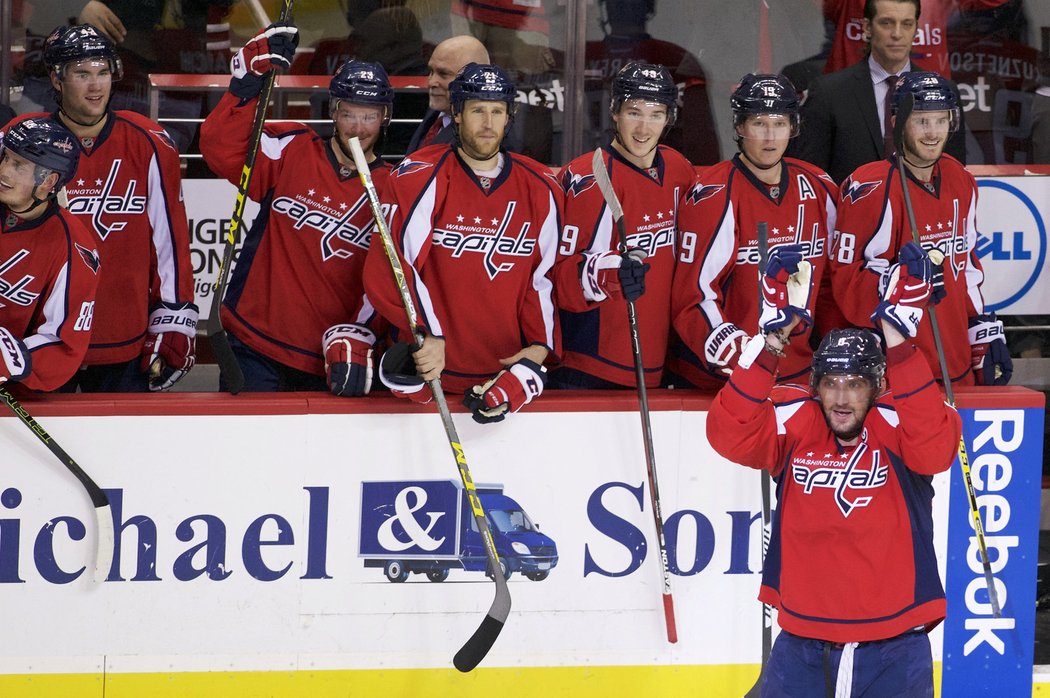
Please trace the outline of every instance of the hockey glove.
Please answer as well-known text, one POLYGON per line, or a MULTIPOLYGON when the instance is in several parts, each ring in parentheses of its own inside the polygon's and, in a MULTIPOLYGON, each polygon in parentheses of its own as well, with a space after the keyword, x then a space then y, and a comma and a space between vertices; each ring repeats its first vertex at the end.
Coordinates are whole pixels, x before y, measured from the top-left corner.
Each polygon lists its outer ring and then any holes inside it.
POLYGON ((808 308, 812 282, 812 271, 810 263, 803 259, 801 246, 793 244, 776 247, 769 254, 765 272, 761 280, 762 301, 759 319, 759 327, 762 335, 789 326, 796 316, 799 320, 791 334, 800 334, 813 323, 808 308))
POLYGON ((945 255, 939 249, 932 249, 928 253, 932 265, 931 284, 931 295, 930 306, 936 305, 947 296, 947 290, 944 284, 944 265, 945 255))
POLYGON ((15 382, 22 380, 30 374, 32 365, 32 359, 28 348, 24 342, 4 327, 0 326, 0 384, 10 381, 15 382))
POLYGON ((521 359, 505 370, 500 371, 494 378, 481 386, 475 386, 464 394, 463 404, 472 411, 474 420, 482 424, 503 421, 507 412, 516 412, 542 394, 547 379, 546 368, 528 359, 521 359))
POLYGON ((1002 322, 998 320, 995 313, 979 315, 970 319, 968 332, 971 349, 971 367, 974 372, 977 385, 1001 386, 1009 383, 1013 370, 1012 362, 1006 342, 1002 322))
POLYGON ((371 388, 373 376, 373 347, 376 338, 372 331, 360 324, 339 324, 328 329, 321 338, 325 362, 326 381, 332 394, 344 397, 360 397, 368 394, 371 388))
POLYGON ((393 345, 384 353, 380 360, 379 373, 380 381, 389 388, 394 396, 408 399, 420 404, 426 404, 432 401, 433 397, 432 391, 425 381, 417 375, 415 363, 412 356, 412 346, 407 343, 402 342, 393 345))
POLYGON ((706 341, 704 347, 706 361, 717 371, 728 376, 738 364, 744 346, 750 338, 744 331, 733 323, 725 322, 718 326, 711 332, 706 341))
POLYGON ((645 292, 645 274, 651 266, 643 262, 647 254, 641 249, 633 248, 625 255, 610 251, 589 255, 581 266, 581 280, 585 298, 592 302, 600 302, 610 297, 635 301, 645 292))
POLYGON ((872 322, 880 320, 893 326, 905 337, 915 337, 924 314, 924 310, 930 302, 932 293, 932 265, 929 255, 915 242, 908 242, 900 250, 897 263, 891 265, 880 281, 880 293, 881 299, 871 316, 872 322))
POLYGON ((298 30, 293 24, 282 22, 274 22, 251 39, 232 58, 230 66, 231 78, 229 91, 241 99, 243 103, 255 98, 260 94, 263 84, 263 76, 275 68, 285 71, 289 69, 299 42, 298 30))
POLYGON ((146 339, 141 351, 140 368, 147 373, 150 391, 161 391, 169 389, 191 370, 195 363, 195 341, 198 318, 198 306, 188 302, 177 304, 163 302, 150 313, 146 339))

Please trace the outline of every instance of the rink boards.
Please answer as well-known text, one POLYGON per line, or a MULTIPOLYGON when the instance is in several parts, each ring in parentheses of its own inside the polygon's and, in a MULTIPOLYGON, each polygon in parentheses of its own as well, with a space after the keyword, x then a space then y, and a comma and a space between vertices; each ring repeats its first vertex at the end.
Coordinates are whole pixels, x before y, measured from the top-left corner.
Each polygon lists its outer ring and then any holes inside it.
MULTIPOLYGON (((454 569, 438 584, 419 574, 396 584, 360 556, 363 517, 362 482, 420 483, 456 478, 455 464, 439 419, 432 411, 385 398, 351 402, 322 395, 272 396, 191 394, 106 398, 71 396, 25 401, 26 406, 111 496, 119 547, 105 583, 89 580, 95 535, 92 508, 82 488, 16 419, 0 419, 5 466, 0 472, 0 592, 8 630, 0 641, 0 695, 64 696, 309 695, 437 695, 513 688, 520 695, 638 695, 649 692, 739 697, 754 683, 761 657, 759 475, 719 458, 705 440, 707 397, 682 391, 653 391, 652 417, 679 635, 676 646, 665 640, 657 558, 636 400, 626 393, 545 394, 533 408, 496 425, 478 426, 457 408, 455 419, 475 482, 498 483, 557 546, 558 562, 540 582, 514 573, 508 583, 514 604, 507 626, 480 668, 464 676, 451 667, 451 657, 479 625, 494 595, 483 573, 454 569)), ((973 473, 1004 609, 1003 619, 991 619, 958 467, 936 479, 935 538, 949 597, 949 620, 930 636, 945 695, 1023 695, 1031 689, 1043 397, 1024 388, 961 393, 973 473)), ((394 557, 437 549, 444 512, 428 509, 422 484, 390 505, 382 536, 394 557)))

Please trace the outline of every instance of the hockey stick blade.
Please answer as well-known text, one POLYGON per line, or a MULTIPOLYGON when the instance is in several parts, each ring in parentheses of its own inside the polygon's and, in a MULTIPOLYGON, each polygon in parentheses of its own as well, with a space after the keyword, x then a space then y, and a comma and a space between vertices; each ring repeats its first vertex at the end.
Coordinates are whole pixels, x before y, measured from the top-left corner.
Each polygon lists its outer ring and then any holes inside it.
POLYGON ((95 581, 101 583, 108 576, 114 552, 114 529, 110 505, 107 495, 92 479, 64 450, 16 399, 6 388, 0 386, 0 399, 12 412, 58 459, 68 471, 74 475, 87 493, 95 509, 97 525, 96 557, 93 576, 95 581))
MULTIPOLYGON (((467 494, 476 525, 482 537, 486 558, 496 586, 495 597, 486 616, 479 627, 454 657, 453 664, 459 671, 468 672, 475 668, 493 646, 509 616, 511 605, 511 597, 500 566, 499 558, 483 507, 477 494, 465 455, 438 376, 428 382, 456 463, 461 482, 467 494)), ((418 325, 418 315, 408 287, 407 279, 385 219, 363 150, 357 137, 351 137, 349 144, 359 178, 366 193, 380 239, 389 262, 411 333, 418 343, 422 343, 422 334, 418 325)))

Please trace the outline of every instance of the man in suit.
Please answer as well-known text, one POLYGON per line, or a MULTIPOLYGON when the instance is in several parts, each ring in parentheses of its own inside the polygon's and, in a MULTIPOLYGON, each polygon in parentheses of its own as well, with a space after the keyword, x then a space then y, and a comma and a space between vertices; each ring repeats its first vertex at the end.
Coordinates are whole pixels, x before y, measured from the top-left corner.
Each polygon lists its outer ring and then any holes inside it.
MULTIPOLYGON (((863 31, 871 46, 868 57, 849 67, 820 77, 812 83, 801 112, 803 128, 787 153, 824 169, 836 182, 841 183, 860 165, 882 159, 893 153, 892 130, 889 124, 892 87, 898 75, 911 70, 911 50, 918 28, 919 0, 865 0, 863 31)), ((960 128, 948 141, 945 151, 965 163, 964 129, 960 128)))
POLYGON ((489 52, 478 39, 468 35, 452 36, 436 46, 428 63, 429 76, 428 81, 429 107, 422 121, 410 140, 406 155, 425 146, 433 144, 447 144, 453 142, 455 135, 453 130, 448 85, 468 63, 489 64, 489 52))

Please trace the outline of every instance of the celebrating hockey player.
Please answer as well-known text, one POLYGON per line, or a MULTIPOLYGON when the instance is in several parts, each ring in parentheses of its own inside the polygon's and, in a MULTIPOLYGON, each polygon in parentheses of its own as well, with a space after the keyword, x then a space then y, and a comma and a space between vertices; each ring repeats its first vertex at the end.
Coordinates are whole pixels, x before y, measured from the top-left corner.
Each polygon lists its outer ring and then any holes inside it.
MULTIPOLYGON (((479 423, 498 421, 540 396, 546 380, 545 359, 556 350, 558 340, 549 273, 555 259, 562 193, 551 170, 528 157, 507 152, 502 144, 511 124, 517 90, 501 67, 469 63, 448 86, 457 138, 454 144, 428 146, 407 157, 391 175, 382 199, 389 206, 392 234, 407 275, 406 282, 419 314, 418 323, 426 335, 406 366, 399 351, 388 352, 382 363, 382 376, 395 394, 426 402, 431 392, 422 383, 440 376, 445 389, 465 393, 465 402, 479 423)), ((399 338, 414 343, 384 247, 374 240, 364 274, 367 293, 381 314, 399 329, 399 338)))
POLYGON ((95 294, 100 270, 98 243, 77 218, 56 204, 56 194, 77 172, 79 151, 74 134, 47 118, 29 118, 8 126, 0 136, 0 385, 18 381, 31 390, 52 391, 64 384, 80 367, 91 336, 95 294))
MULTIPOLYGON (((248 196, 263 206, 247 235, 222 306, 222 320, 244 377, 246 391, 328 390, 339 396, 363 396, 371 390, 375 312, 364 295, 362 275, 374 221, 349 148, 349 138, 359 137, 376 184, 382 188, 390 168, 374 152, 392 115, 393 93, 385 70, 378 64, 349 60, 337 70, 329 85, 334 134, 325 140, 305 125, 292 122, 268 123, 263 132, 248 196)), ((233 59, 229 90, 201 127, 201 150, 210 168, 236 184, 246 157, 256 107, 267 71, 289 68, 299 37, 296 26, 276 22, 253 38, 233 59)))
POLYGON ((637 386, 626 300, 635 301, 646 387, 658 387, 662 378, 670 325, 671 284, 675 266, 676 224, 679 201, 696 179, 692 166, 679 152, 658 143, 677 116, 678 89, 664 66, 634 62, 623 67, 612 82, 610 108, 614 125, 613 140, 602 149, 607 173, 623 210, 629 250, 620 249, 616 227, 593 173, 591 152, 581 156, 565 167, 562 181, 566 194, 565 217, 555 277, 563 334, 564 360, 552 377, 552 384, 560 388, 621 388, 637 386))
MULTIPOLYGON (((784 75, 749 74, 744 77, 730 99, 739 154, 705 171, 683 200, 679 216, 679 262, 675 276, 672 309, 676 335, 668 361, 668 382, 683 387, 720 388, 739 360, 743 344, 757 329, 761 304, 757 286, 759 263, 758 224, 767 223, 770 265, 782 269, 786 260, 808 260, 814 290, 820 287, 834 223, 838 189, 822 170, 799 160, 783 157, 790 140, 799 133, 799 104, 795 88, 784 75)), ((819 301, 814 291, 806 306, 809 320, 799 325, 780 365, 780 381, 806 381, 813 353, 809 341, 819 301)))
POLYGON ((122 77, 121 62, 112 43, 90 24, 59 28, 46 40, 43 52, 59 112, 53 116, 76 136, 74 143, 79 152, 79 167, 66 186, 69 208, 97 238, 102 262, 89 346, 81 368, 61 389, 65 392, 139 392, 167 390, 194 366, 197 317, 187 221, 182 197, 179 159, 176 147, 162 127, 137 113, 108 109, 114 82, 122 77))
MULTIPOLYGON (((713 403, 706 426, 711 445, 728 460, 769 472, 777 482, 777 502, 759 599, 779 609, 778 621, 783 630, 776 640, 763 676, 762 696, 853 695, 853 686, 868 696, 933 696, 933 666, 927 633, 944 618, 946 605, 933 545, 932 476, 951 467, 962 430, 959 415, 945 403, 928 365, 913 341, 932 292, 932 263, 920 246, 910 242, 887 270, 888 278, 872 316, 887 340, 885 357, 874 332, 866 329, 833 330, 825 336, 814 356, 809 390, 797 385, 775 386, 785 347, 783 341, 807 310, 792 297, 799 270, 788 264, 787 293, 769 301, 757 335, 746 344, 740 362, 713 403)), ((767 271, 766 283, 778 283, 778 278, 767 271)))
POLYGON ((949 82, 934 72, 908 72, 898 80, 894 100, 894 120, 905 94, 913 97, 914 107, 904 126, 895 157, 859 167, 842 185, 831 259, 833 291, 850 323, 868 325, 876 290, 886 285, 888 269, 904 244, 913 239, 897 159, 902 157, 920 243, 940 264, 936 265, 934 303, 940 302, 936 311, 949 377, 941 376, 931 325, 928 319, 921 327, 916 341, 939 379, 962 385, 1007 383, 1013 370, 1001 322, 985 310, 981 289, 984 274, 976 253, 977 231, 975 223, 978 191, 974 177, 956 160, 943 152, 945 140, 959 125, 959 104, 949 82))

